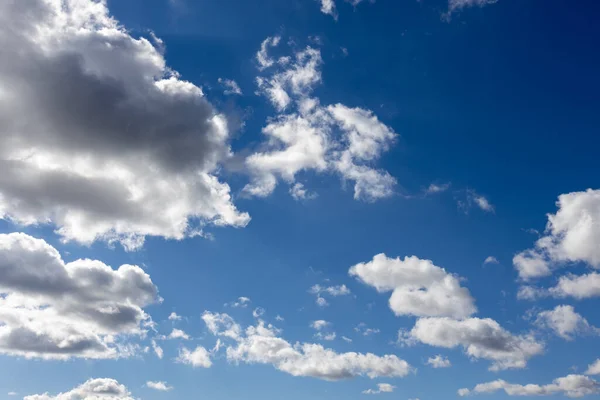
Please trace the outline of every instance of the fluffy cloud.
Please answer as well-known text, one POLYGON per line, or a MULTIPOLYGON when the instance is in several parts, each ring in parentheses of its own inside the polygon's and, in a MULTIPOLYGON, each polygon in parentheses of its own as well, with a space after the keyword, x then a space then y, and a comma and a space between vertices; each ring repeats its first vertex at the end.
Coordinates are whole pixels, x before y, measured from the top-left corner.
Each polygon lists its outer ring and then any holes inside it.
POLYGON ((484 264, 499 264, 499 262, 497 258, 493 256, 489 256, 484 260, 484 264))
POLYGON ((202 318, 210 332, 214 335, 222 336, 238 340, 242 332, 241 326, 234 321, 232 317, 224 313, 213 313, 206 311, 202 314, 202 318))
POLYGON ((600 333, 600 330, 590 325, 586 319, 576 312, 572 306, 566 305, 560 305, 551 310, 541 312, 537 315, 536 324, 540 326, 554 331, 557 335, 566 340, 572 340, 574 335, 578 335, 596 333, 596 334, 600 333))
POLYGON ((589 189, 586 191, 569 193, 560 195, 557 202, 558 211, 554 214, 549 214, 546 229, 546 234, 535 243, 535 248, 527 250, 516 255, 513 261, 521 279, 531 279, 550 275, 554 269, 558 268, 569 262, 582 262, 594 268, 600 268, 600 220, 600 190, 589 189))
POLYGON ((600 359, 597 359, 595 362, 589 365, 585 373, 587 375, 600 375, 600 359))
POLYGON ((62 393, 55 396, 49 395, 48 393, 25 396, 23 400, 134 400, 130 393, 124 385, 113 379, 101 378, 103 379, 91 379, 68 392, 62 393))
MULTIPOLYGON (((413 370, 408 363, 394 355, 379 356, 369 353, 365 354, 352 352, 344 353, 338 353, 317 344, 306 343, 293 345, 277 335, 281 332, 271 325, 266 325, 262 320, 255 326, 250 326, 246 329, 244 334, 235 338, 235 344, 227 347, 226 353, 229 361, 236 363, 242 362, 252 364, 271 364, 277 369, 294 376, 307 376, 332 381, 366 375, 371 378, 386 377, 404 377, 413 370)), ((218 336, 228 336, 224 334, 229 329, 226 324, 220 327, 227 330, 216 329, 213 333, 218 336)))
POLYGON ((0 177, 0 217, 26 225, 52 222, 63 239, 88 244, 96 240, 119 241, 129 250, 141 246, 148 235, 177 239, 201 234, 207 224, 242 227, 249 223, 249 215, 239 212, 232 203, 229 186, 219 181, 215 173, 221 161, 230 156, 227 120, 217 113, 203 96, 201 89, 181 79, 167 67, 159 48, 144 38, 136 39, 110 15, 105 1, 81 0, 33 0, 0 3, 0 43, 5 55, 0 62, 0 164, 3 172, 0 177))
POLYGON ((467 355, 476 359, 486 359, 492 361, 490 370, 495 371, 513 368, 524 368, 529 358, 542 353, 544 349, 544 344, 537 342, 532 336, 514 335, 502 328, 496 321, 489 319, 470 318, 462 320, 456 320, 448 318, 420 318, 410 332, 400 332, 400 340, 410 343, 417 341, 428 345, 447 348, 463 347, 467 355))
POLYGON ((549 288, 543 288, 526 285, 520 287, 517 296, 520 299, 532 300, 543 297, 550 297, 561 298, 572 297, 578 300, 596 297, 600 297, 600 274, 595 272, 578 276, 570 274, 560 277, 556 285, 549 288))
POLYGON ((190 338, 188 334, 182 330, 174 328, 170 334, 165 338, 170 340, 177 339, 189 340, 190 338))
POLYGON ((380 383, 378 384, 377 385, 377 389, 368 389, 362 392, 364 394, 370 394, 391 393, 397 387, 387 383, 380 383))
POLYGON ((320 0, 321 2, 321 12, 325 14, 330 15, 335 19, 337 20, 338 15, 337 12, 336 6, 334 0, 320 0))
POLYGON ((468 317, 476 311, 476 307, 468 289, 461 287, 459 279, 442 268, 436 266, 429 260, 422 260, 417 257, 389 258, 384 254, 378 254, 369 262, 356 264, 350 268, 349 274, 356 277, 365 284, 375 287, 380 292, 393 291, 388 303, 396 315, 435 316, 450 316, 456 318, 468 317))
POLYGON ((545 396, 558 394, 562 394, 568 397, 577 398, 588 395, 595 394, 600 392, 600 386, 598 382, 586 376, 580 375, 568 375, 568 376, 555 379, 551 384, 544 385, 532 384, 522 385, 509 383, 503 380, 498 380, 486 383, 476 385, 474 389, 459 389, 458 394, 462 396, 485 393, 493 393, 503 389, 508 396, 545 396))
POLYGON ((173 387, 168 385, 166 382, 162 381, 148 381, 146 384, 147 387, 158 391, 169 391, 173 389, 173 387))
POLYGON ((446 368, 451 367, 451 363, 449 359, 448 358, 441 355, 437 355, 434 357, 429 357, 426 363, 434 368, 446 368))
MULTIPOLYGON (((278 63, 279 69, 268 76, 258 76, 257 81, 259 90, 281 114, 272 120, 262 129, 267 140, 260 150, 246 158, 246 165, 253 179, 244 189, 247 194, 257 196, 267 196, 273 192, 280 178, 294 187, 297 174, 304 171, 313 171, 318 173, 333 172, 338 173, 344 181, 354 181, 354 197, 368 202, 392 195, 396 181, 389 173, 373 168, 372 164, 391 146, 397 136, 392 129, 381 123, 371 111, 338 104, 322 106, 319 99, 312 96, 313 88, 322 81, 321 70, 322 60, 320 51, 311 47, 307 47, 295 54, 294 58, 281 58, 278 63)), ((265 54, 269 44, 278 44, 280 40, 266 39, 257 58, 267 62, 258 63, 266 69, 276 63, 265 54)))
POLYGON ((302 183, 296 182, 290 189, 290 193, 292 197, 296 200, 309 200, 317 198, 317 194, 309 192, 302 183))
POLYGON ((115 270, 97 260, 83 259, 65 263, 56 249, 44 241, 22 233, 0 234, 0 353, 30 357, 65 359, 72 357, 95 358, 113 358, 126 355, 132 349, 117 340, 130 335, 144 335, 142 324, 150 321, 148 316, 142 308, 159 300, 158 291, 148 275, 139 266, 123 265, 115 270))
POLYGON ((172 311, 168 318, 168 320, 173 321, 179 321, 183 318, 176 313, 172 311))
POLYGON ((210 357, 210 353, 202 346, 197 346, 195 350, 192 351, 184 347, 185 348, 180 349, 179 354, 176 361, 185 364, 190 365, 195 368, 197 367, 208 368, 212 367, 212 362, 210 357))

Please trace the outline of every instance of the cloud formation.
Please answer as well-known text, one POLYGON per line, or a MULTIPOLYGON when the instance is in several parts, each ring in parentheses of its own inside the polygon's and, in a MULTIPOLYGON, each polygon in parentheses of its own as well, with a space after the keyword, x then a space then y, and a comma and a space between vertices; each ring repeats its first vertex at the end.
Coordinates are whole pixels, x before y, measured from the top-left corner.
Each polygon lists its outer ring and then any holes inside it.
POLYGON ((476 385, 474 389, 470 390, 465 388, 458 391, 459 396, 464 396, 478 394, 487 394, 496 392, 502 390, 509 396, 546 396, 558 394, 562 394, 571 398, 579 398, 588 395, 600 393, 600 385, 595 380, 583 375, 571 375, 555 379, 551 384, 542 385, 534 384, 521 385, 509 383, 503 380, 498 380, 476 385))
POLYGON ((47 393, 25 396, 23 400, 134 400, 127 388, 114 379, 102 378, 91 379, 79 386, 69 391, 53 396, 47 393))
POLYGON ((353 352, 339 353, 318 344, 304 343, 297 343, 293 345, 278 335, 282 332, 271 325, 267 325, 261 319, 256 326, 249 326, 244 333, 237 336, 227 335, 226 332, 231 330, 231 325, 236 323, 226 314, 219 314, 207 313, 214 318, 209 320, 227 321, 227 324, 222 324, 209 326, 209 330, 217 336, 228 336, 234 339, 234 344, 227 346, 226 354, 229 361, 236 363, 244 362, 250 364, 271 364, 277 369, 294 376, 304 376, 333 381, 360 376, 367 376, 372 379, 380 377, 404 377, 413 370, 408 363, 394 355, 377 356, 371 353, 366 354, 353 352))
POLYGON ((206 225, 243 227, 249 222, 248 214, 239 212, 231 201, 230 188, 216 176, 219 163, 230 156, 228 123, 204 97, 201 88, 179 78, 178 74, 166 66, 159 39, 135 38, 110 15, 105 1, 81 0, 32 0, 0 3, 0 44, 5 55, 0 61, 0 157, 0 217, 25 225, 51 222, 63 239, 88 244, 96 240, 122 243, 128 249, 140 248, 146 236, 159 236, 174 240, 202 234, 206 225))
POLYGON ((491 319, 470 318, 462 320, 456 320, 449 318, 419 318, 410 332, 399 332, 399 338, 401 342, 412 344, 418 342, 437 347, 450 348, 462 347, 467 355, 475 359, 486 359, 492 361, 489 370, 496 371, 514 368, 525 368, 529 359, 534 356, 539 355, 544 351, 544 344, 536 341, 534 337, 527 335, 514 335, 504 329, 495 321, 491 319))
POLYGON ((574 336, 578 335, 593 334, 599 334, 600 330, 597 328, 590 325, 588 321, 574 310, 573 306, 567 305, 558 305, 553 310, 543 311, 538 314, 535 322, 538 326, 552 330, 558 336, 566 340, 573 340, 574 336))
MULTIPOLYGON (((354 197, 359 200, 374 201, 392 195, 396 181, 388 172, 376 169, 372 166, 394 142, 397 136, 393 130, 381 122, 371 111, 339 104, 322 106, 320 100, 312 95, 315 86, 322 82, 321 67, 323 61, 319 50, 309 46, 290 57, 281 57, 277 63, 277 69, 270 74, 259 76, 256 80, 259 92, 267 98, 279 112, 278 116, 270 120, 263 130, 266 140, 259 150, 246 159, 246 166, 251 176, 251 182, 243 189, 247 195, 267 197, 274 191, 280 178, 294 187, 298 173, 309 171, 320 173, 332 172, 339 174, 343 181, 354 181, 354 197)), ((268 47, 277 46, 280 41, 275 38, 266 38, 257 56, 262 70, 275 66, 275 61, 266 54, 268 47)))
POLYGON ((444 269, 435 265, 429 260, 423 260, 416 257, 390 258, 383 254, 378 254, 369 262, 356 264, 350 268, 349 274, 357 278, 362 282, 373 287, 379 292, 393 291, 388 303, 396 315, 433 316, 448 316, 456 318, 467 317, 476 312, 476 307, 468 289, 461 286, 459 278, 449 273, 444 269))
POLYGON ((158 290, 148 275, 139 266, 123 265, 115 270, 98 260, 80 259, 66 264, 56 249, 43 240, 22 233, 0 234, 0 353, 21 356, 28 358, 67 359, 72 357, 91 358, 114 358, 128 355, 133 349, 120 341, 132 335, 145 335, 144 325, 151 321, 143 309, 147 305, 160 301, 158 290))

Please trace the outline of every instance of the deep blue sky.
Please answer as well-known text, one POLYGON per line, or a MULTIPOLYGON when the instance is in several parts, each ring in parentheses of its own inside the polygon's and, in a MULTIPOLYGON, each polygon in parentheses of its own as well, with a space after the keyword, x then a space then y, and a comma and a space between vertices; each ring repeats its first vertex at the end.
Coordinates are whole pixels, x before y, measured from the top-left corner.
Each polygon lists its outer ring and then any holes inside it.
MULTIPOLYGON (((67 262, 79 258, 99 259, 109 265, 134 264, 145 267, 165 302, 145 308, 163 334, 169 334, 172 323, 166 319, 173 310, 186 319, 176 324, 195 338, 194 343, 211 349, 215 342, 200 318, 203 311, 228 312, 245 327, 253 322, 251 309, 264 306, 268 323, 280 314, 286 321, 277 324, 288 342, 314 342, 310 321, 321 319, 331 321, 339 338, 324 345, 340 352, 351 351, 398 355, 419 370, 405 378, 359 379, 330 382, 285 374, 269 365, 230 364, 222 354, 210 369, 196 368, 172 362, 181 343, 164 341, 165 359, 159 360, 151 354, 117 361, 46 361, 0 356, 0 399, 11 390, 20 394, 65 392, 92 377, 111 377, 126 385, 136 398, 161 399, 360 399, 364 390, 386 381, 398 387, 382 397, 426 400, 459 398, 455 390, 498 379, 516 383, 548 383, 575 370, 580 374, 599 354, 598 338, 588 334, 569 342, 548 333, 538 333, 546 345, 545 354, 530 358, 525 369, 488 372, 489 360, 470 360, 461 347, 446 349, 420 344, 410 348, 395 344, 398 328, 412 329, 415 316, 395 316, 388 306, 389 293, 380 293, 347 275, 349 267, 384 252, 391 258, 415 255, 460 276, 476 302, 479 318, 492 318, 510 332, 523 335, 535 328, 524 317, 532 307, 542 310, 569 303, 594 326, 600 326, 597 300, 545 299, 535 303, 517 300, 518 276, 511 259, 518 252, 532 247, 537 237, 526 229, 543 230, 560 194, 599 188, 600 32, 600 3, 590 0, 502 0, 484 7, 468 7, 444 20, 448 2, 435 0, 378 0, 353 7, 338 0, 339 20, 320 12, 316 0, 180 0, 175 4, 165 0, 108 0, 109 11, 135 36, 147 36, 150 30, 164 41, 166 63, 185 79, 202 87, 208 100, 223 113, 243 117, 245 124, 230 144, 236 153, 258 148, 263 139, 261 129, 276 112, 264 97, 256 95, 256 53, 265 37, 280 35, 283 43, 292 38, 300 49, 309 44, 321 50, 323 82, 313 92, 325 104, 339 103, 371 110, 400 137, 377 164, 398 180, 396 195, 370 204, 352 199, 352 185, 341 186, 337 175, 302 172, 303 182, 319 196, 315 200, 294 201, 283 183, 267 198, 247 198, 241 194, 248 177, 226 169, 221 174, 231 186, 235 205, 253 218, 246 228, 209 228, 215 239, 193 238, 178 241, 148 236, 142 249, 131 253, 99 241, 90 246, 61 242, 51 226, 22 227, 5 221, 0 225, 2 232, 22 231, 43 238, 59 250, 67 262), (327 299, 331 306, 320 309, 307 289, 315 284, 348 286, 353 295, 327 299), (466 212, 457 205, 471 190, 483 196, 494 206, 495 212, 485 212, 474 205, 466 212), (224 96, 217 78, 235 79, 245 96, 224 96), (435 370, 424 363, 438 353, 452 360, 452 368, 435 370), (222 305, 245 295, 253 301, 250 309, 230 309, 222 305), (147 380, 166 381, 175 389, 158 393, 143 386, 147 380), (431 183, 452 183, 446 192, 428 196, 422 194, 431 183), (381 333, 363 338, 353 330, 362 321, 381 333), (482 265, 487 256, 495 256, 500 264, 482 265), (342 334, 354 338, 352 344, 340 340, 342 334)), ((503 391, 485 397, 492 400, 506 398, 503 391)), ((279 46, 272 54, 290 54, 279 46)), ((549 285, 557 276, 541 281, 549 285)))

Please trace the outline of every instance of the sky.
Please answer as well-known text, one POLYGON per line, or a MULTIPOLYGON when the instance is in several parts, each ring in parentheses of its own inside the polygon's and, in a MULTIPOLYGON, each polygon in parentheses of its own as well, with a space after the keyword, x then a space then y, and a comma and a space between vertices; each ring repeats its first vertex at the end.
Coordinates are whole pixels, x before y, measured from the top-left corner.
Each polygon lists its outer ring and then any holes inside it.
POLYGON ((529 397, 600 399, 600 169, 598 165, 600 89, 597 16, 600 4, 591 0, 150 0, 8 0, 0 5, 0 399, 52 400, 212 399, 389 399, 419 400, 529 397))

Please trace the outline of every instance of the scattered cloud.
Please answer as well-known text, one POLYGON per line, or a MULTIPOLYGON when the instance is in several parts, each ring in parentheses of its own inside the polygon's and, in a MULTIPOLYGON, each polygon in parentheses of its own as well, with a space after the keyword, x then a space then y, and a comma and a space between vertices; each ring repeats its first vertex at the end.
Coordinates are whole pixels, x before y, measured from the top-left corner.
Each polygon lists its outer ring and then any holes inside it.
POLYGON ((176 313, 172 311, 168 318, 168 320, 175 321, 179 321, 183 318, 176 313))
POLYGON ((600 375, 600 359, 597 359, 595 362, 589 365, 585 373, 587 375, 600 375))
POLYGON ((296 200, 309 200, 314 199, 318 196, 316 193, 312 193, 308 191, 307 190, 302 183, 297 182, 291 186, 290 191, 291 196, 296 200))
POLYGON ((162 381, 148 381, 147 383, 146 381, 146 386, 151 389, 153 389, 159 391, 169 391, 173 389, 173 387, 168 385, 166 382, 162 381))
POLYGON ((225 88, 224 93, 226 95, 243 95, 243 93, 241 89, 237 83, 233 80, 229 79, 218 78, 218 82, 225 88))
POLYGON ((555 379, 553 383, 544 385, 532 384, 522 385, 509 383, 503 380, 498 380, 486 383, 476 385, 474 389, 461 389, 457 392, 461 396, 493 393, 502 390, 509 396, 546 396, 558 394, 562 394, 568 397, 577 398, 588 395, 595 394, 600 392, 600 386, 598 382, 584 375, 570 375, 555 379))
POLYGON ((0 217, 22 225, 52 224, 62 239, 88 245, 97 240, 121 243, 128 251, 141 247, 147 235, 175 239, 205 235, 204 228, 209 225, 243 227, 250 221, 249 214, 238 211, 232 202, 229 186, 217 177, 220 164, 232 156, 229 145, 230 135, 226 120, 205 98, 200 88, 182 78, 167 66, 161 50, 145 37, 135 38, 109 13, 106 3, 89 0, 69 1, 67 6, 61 1, 40 0, 23 2, 2 2, 0 6, 0 44, 7 55, 0 60, 0 84, 3 94, 0 98, 0 164, 3 172, 0 178, 0 217))
POLYGON ((575 335, 596 334, 600 334, 600 330, 597 328, 590 325, 586 319, 576 312, 572 306, 568 305, 559 305, 552 310, 540 312, 535 321, 538 326, 552 330, 561 338, 571 341, 575 335))
POLYGON ((514 335, 504 329, 495 321, 491 319, 470 318, 462 320, 456 320, 449 318, 419 318, 410 332, 399 331, 399 339, 400 343, 412 344, 419 342, 436 347, 451 348, 462 347, 468 356, 475 359, 486 359, 493 362, 489 370, 496 371, 514 368, 525 368, 528 360, 532 357, 544 352, 544 344, 537 341, 532 335, 514 335))
POLYGON ((450 188, 451 184, 452 183, 448 183, 440 184, 433 183, 429 185, 429 186, 425 191, 426 194, 434 194, 441 193, 446 191, 450 188))
POLYGON ((338 17, 338 15, 336 7, 334 0, 320 0, 321 4, 321 12, 328 15, 332 16, 336 21, 338 17))
POLYGON ((579 300, 596 297, 600 297, 600 274, 594 272, 578 276, 570 274, 560 277, 557 284, 553 287, 547 288, 542 288, 534 286, 526 285, 520 287, 517 296, 519 299, 534 300, 539 298, 548 297, 562 298, 571 297, 579 300))
POLYGON ((22 233, 0 234, 0 336, 0 353, 28 358, 67 359, 72 357, 91 358, 114 358, 129 356, 136 346, 127 344, 128 337, 145 335, 144 325, 152 321, 142 308, 160 301, 158 290, 148 275, 139 266, 123 265, 116 270, 97 260, 81 259, 65 263, 57 250, 45 241, 22 233))
POLYGON ((362 392, 364 394, 373 394, 388 393, 392 393, 396 388, 397 387, 387 383, 381 383, 377 384, 377 389, 368 389, 362 392))
POLYGON ((476 6, 481 7, 492 4, 494 4, 499 0, 448 0, 448 14, 452 14, 450 13, 458 11, 468 7, 472 7, 476 6))
POLYGON ((238 340, 242 332, 241 326, 235 322, 233 318, 227 314, 223 313, 213 313, 206 311, 202 314, 202 318, 210 332, 214 335, 227 337, 238 340))
POLYGON ((350 343, 352 343, 353 340, 352 339, 345 336, 342 336, 342 338, 345 342, 350 343))
POLYGON ((380 333, 380 330, 375 328, 369 328, 364 322, 360 322, 354 329, 356 332, 364 336, 369 336, 371 335, 380 333))
POLYGON ((446 368, 451 367, 451 363, 449 359, 448 358, 441 355, 436 355, 436 356, 428 358, 427 363, 429 365, 434 368, 446 368))
POLYGON ((393 291, 389 301, 390 307, 396 315, 433 316, 449 316, 457 318, 467 317, 477 311, 476 307, 468 289, 461 287, 459 278, 434 265, 431 260, 423 260, 416 257, 390 258, 383 254, 378 254, 369 262, 356 264, 350 268, 349 274, 356 277, 362 282, 373 287, 380 292, 393 291))
POLYGON ((344 182, 354 181, 354 196, 356 200, 373 201, 392 195, 396 181, 389 173, 373 168, 372 164, 393 144, 397 136, 393 130, 381 122, 371 111, 359 108, 352 108, 342 104, 322 106, 319 99, 312 96, 313 88, 322 81, 321 68, 323 61, 319 50, 309 46, 302 50, 270 76, 258 76, 257 81, 259 92, 270 101, 280 114, 269 121, 262 131, 267 139, 261 149, 246 159, 246 166, 251 176, 251 181, 243 190, 248 195, 265 197, 273 192, 280 178, 293 186, 296 182, 296 174, 305 171, 313 171, 318 173, 333 172, 339 174, 344 182))
POLYGON ((152 340, 151 345, 152 343, 152 347, 156 355, 159 359, 162 359, 164 355, 164 352, 162 348, 157 344, 155 340, 152 340))
POLYGON ((560 195, 557 202, 558 211, 554 214, 548 214, 548 221, 544 235, 536 241, 534 248, 526 250, 514 256, 513 263, 523 281, 551 275, 554 270, 570 263, 582 262, 594 268, 600 268, 600 219, 600 190, 589 189, 586 191, 569 193, 560 195))
POLYGON ((309 289, 309 293, 316 295, 316 301, 317 305, 321 307, 325 307, 329 305, 329 304, 323 295, 335 297, 350 295, 351 291, 348 289, 346 285, 326 286, 315 284, 309 289))
POLYGON ((274 60, 268 56, 268 49, 271 47, 276 47, 279 45, 281 38, 280 36, 276 36, 272 37, 268 37, 261 43, 261 47, 256 55, 256 59, 258 63, 260 71, 270 67, 274 65, 274 60))
MULTIPOLYGON (((306 376, 326 380, 333 381, 360 376, 367 376, 373 379, 380 377, 404 377, 413 370, 408 363, 394 355, 379 356, 369 353, 365 354, 353 352, 347 353, 337 353, 318 344, 304 343, 291 344, 278 335, 282 332, 271 325, 266 325, 262 320, 255 326, 250 326, 246 329, 244 334, 235 338, 235 344, 227 347, 226 355, 229 361, 236 363, 242 362, 252 364, 271 364, 277 369, 294 376, 306 376)), ((218 336, 225 336, 225 331, 216 330, 212 333, 218 336)))
POLYGON ((230 303, 226 303, 225 306, 228 306, 234 308, 247 308, 249 304, 250 302, 251 304, 251 299, 247 297, 240 297, 235 301, 230 303))
POLYGON ((184 364, 190 365, 195 368, 198 367, 205 368, 209 368, 213 365, 210 357, 210 353, 202 346, 197 346, 195 350, 192 351, 184 347, 180 349, 178 357, 176 359, 177 362, 184 364))
POLYGON ((134 400, 127 388, 114 379, 102 378, 97 379, 91 379, 79 386, 67 392, 61 393, 55 396, 49 395, 48 393, 25 396, 23 400, 72 400, 76 399, 111 400, 134 400))
POLYGON ((485 212, 491 213, 495 213, 495 208, 487 198, 482 195, 471 189, 467 189, 464 193, 465 193, 464 199, 459 200, 457 201, 458 207, 468 214, 472 207, 476 207, 480 209, 485 212))
POLYGON ((189 340, 190 338, 188 334, 182 330, 178 329, 173 329, 171 333, 167 336, 167 339, 173 340, 174 339, 178 339, 189 340))

